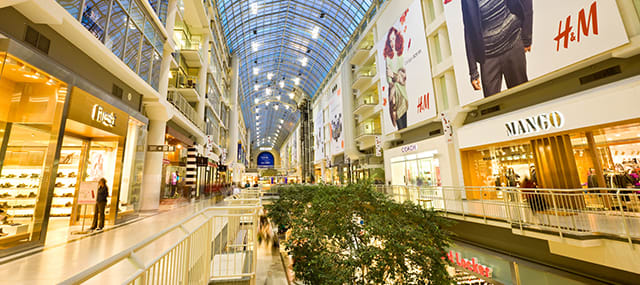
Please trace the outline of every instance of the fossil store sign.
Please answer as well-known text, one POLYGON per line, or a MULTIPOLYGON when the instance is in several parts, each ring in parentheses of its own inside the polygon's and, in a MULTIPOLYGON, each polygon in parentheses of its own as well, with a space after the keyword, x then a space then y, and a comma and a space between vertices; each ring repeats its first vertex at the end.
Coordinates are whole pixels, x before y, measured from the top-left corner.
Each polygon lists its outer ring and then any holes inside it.
POLYGON ((564 115, 556 110, 551 112, 537 115, 505 123, 507 134, 510 138, 511 137, 526 135, 536 133, 543 131, 547 131, 553 129, 559 129, 563 127, 565 122, 564 115))
MULTIPOLYGON (((107 103, 85 91, 74 86, 71 96, 68 115, 67 118, 74 121, 90 127, 95 128, 120 136, 126 136, 129 115, 127 113, 107 103)), ((76 127, 72 130, 88 137, 93 137, 96 133, 85 127, 76 127)), ((78 124, 67 124, 67 128, 72 127, 78 124)))

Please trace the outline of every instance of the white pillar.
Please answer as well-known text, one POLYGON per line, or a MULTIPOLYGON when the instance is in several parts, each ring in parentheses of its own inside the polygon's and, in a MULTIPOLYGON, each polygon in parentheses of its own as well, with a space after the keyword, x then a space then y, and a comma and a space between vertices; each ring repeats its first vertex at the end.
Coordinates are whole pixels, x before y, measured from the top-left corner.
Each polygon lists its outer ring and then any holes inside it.
MULTIPOLYGON (((145 157, 145 162, 143 176, 143 183, 141 197, 141 211, 153 211, 158 209, 160 200, 160 194, 161 184, 164 179, 162 176, 162 172, 164 153, 162 152, 146 152, 145 157)), ((165 138, 166 120, 150 120, 147 143, 149 145, 165 145, 165 138)))
POLYGON ((201 49, 204 50, 202 59, 203 63, 199 71, 198 76, 198 83, 197 90, 199 94, 200 99, 196 107, 197 114, 200 119, 205 120, 205 108, 206 104, 205 100, 209 100, 206 98, 207 88, 207 73, 209 62, 209 55, 208 51, 209 39, 210 32, 208 28, 204 28, 204 32, 201 36, 201 49))
POLYGON ((239 94, 238 95, 239 86, 238 88, 239 72, 239 59, 237 55, 233 55, 232 60, 231 80, 230 101, 230 119, 228 123, 229 133, 229 138, 227 160, 225 163, 230 166, 236 161, 237 153, 237 147, 239 128, 239 120, 238 107, 237 103, 239 94))
POLYGON ((168 41, 172 41, 173 31, 175 24, 175 17, 177 10, 177 0, 170 0, 168 4, 168 10, 166 26, 165 28, 170 38, 165 42, 164 46, 163 57, 161 64, 161 71, 159 81, 159 86, 158 91, 162 99, 166 99, 166 94, 167 94, 169 78, 170 70, 170 65, 172 58, 172 53, 173 51, 168 41))

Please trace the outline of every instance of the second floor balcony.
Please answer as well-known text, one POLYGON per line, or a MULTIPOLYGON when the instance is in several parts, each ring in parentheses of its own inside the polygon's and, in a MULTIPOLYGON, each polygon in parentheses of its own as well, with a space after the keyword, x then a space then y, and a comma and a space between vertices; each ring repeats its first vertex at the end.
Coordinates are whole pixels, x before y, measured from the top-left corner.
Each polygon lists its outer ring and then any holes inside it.
POLYGON ((377 91, 369 91, 357 97, 354 103, 354 114, 365 117, 368 115, 370 115, 373 110, 379 103, 379 97, 377 91))
POLYGON ((358 145, 360 150, 368 149, 375 145, 375 136, 382 135, 382 130, 381 123, 379 117, 369 119, 357 124, 356 129, 356 133, 355 140, 358 145))
POLYGON ((198 101, 200 96, 198 92, 198 79, 196 76, 187 74, 181 69, 175 69, 170 71, 169 82, 168 87, 169 91, 179 92, 184 98, 190 102, 194 102, 198 101))
POLYGON ((183 56, 187 64, 192 67, 202 67, 205 58, 204 53, 200 39, 200 36, 190 35, 186 30, 180 29, 175 29, 174 32, 174 38, 176 45, 177 53, 183 56))
POLYGON ((371 65, 369 66, 364 66, 360 68, 354 72, 352 77, 353 81, 352 88, 360 90, 365 89, 369 87, 373 82, 373 80, 376 75, 376 65, 371 65))
POLYGON ((192 106, 178 91, 172 91, 167 94, 167 100, 173 105, 190 121, 199 129, 204 132, 206 130, 204 120, 197 115, 197 112, 192 106))

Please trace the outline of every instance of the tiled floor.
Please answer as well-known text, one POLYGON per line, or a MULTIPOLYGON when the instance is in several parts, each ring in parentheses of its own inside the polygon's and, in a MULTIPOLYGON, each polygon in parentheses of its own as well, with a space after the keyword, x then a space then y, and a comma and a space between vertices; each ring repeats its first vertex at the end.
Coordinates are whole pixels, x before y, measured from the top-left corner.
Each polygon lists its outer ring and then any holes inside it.
POLYGON ((272 247, 271 243, 263 242, 258 249, 257 279, 256 285, 268 284, 273 285, 286 285, 287 283, 286 275, 280 256, 279 249, 272 247), (269 272, 271 272, 271 283, 265 281, 270 277, 269 276, 269 272))
MULTIPOLYGON (((212 205, 212 201, 204 201, 173 209, 141 220, 125 226, 112 229, 96 235, 90 236, 64 244, 51 246, 38 253, 4 264, 0 266, 0 284, 54 284, 64 280, 112 256, 177 223, 186 217, 204 208, 212 205)), ((171 245, 175 240, 174 235, 168 235, 151 248, 144 250, 150 253, 141 252, 140 256, 144 259, 145 255, 151 255, 155 252, 171 245)), ((128 268, 114 268, 125 272, 136 269, 128 268)), ((109 280, 104 279, 96 283, 109 284, 109 280)))

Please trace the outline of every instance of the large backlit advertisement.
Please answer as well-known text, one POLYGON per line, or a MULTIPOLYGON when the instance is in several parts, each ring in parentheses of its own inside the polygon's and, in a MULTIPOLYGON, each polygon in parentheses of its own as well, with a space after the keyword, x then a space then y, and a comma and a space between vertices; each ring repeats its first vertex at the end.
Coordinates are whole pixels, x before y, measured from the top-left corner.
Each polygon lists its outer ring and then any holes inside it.
POLYGON ((339 77, 330 85, 329 93, 330 91, 329 108, 330 136, 331 154, 336 155, 344 151, 343 126, 343 115, 342 92, 340 84, 341 84, 341 78, 339 77))
POLYGON ((313 112, 314 118, 314 128, 313 132, 314 136, 314 162, 317 163, 321 161, 325 157, 324 150, 324 141, 325 139, 323 133, 324 122, 323 117, 323 111, 320 103, 318 106, 313 112))
POLYGON ((572 0, 568 1, 546 0, 449 0, 445 2, 445 12, 451 47, 460 104, 465 105, 522 84, 549 73, 612 49, 629 42, 615 0, 572 0))
POLYGON ((377 46, 377 71, 380 76, 379 94, 384 114, 383 118, 385 133, 390 133, 432 118, 436 116, 436 107, 430 65, 421 6, 420 1, 416 0, 411 4, 391 27, 386 28, 377 46))

